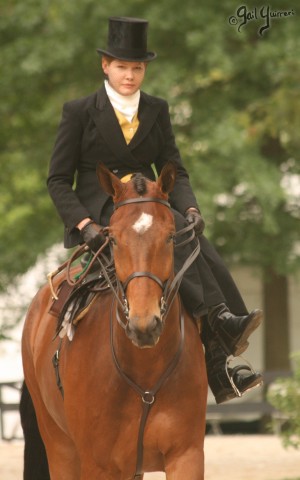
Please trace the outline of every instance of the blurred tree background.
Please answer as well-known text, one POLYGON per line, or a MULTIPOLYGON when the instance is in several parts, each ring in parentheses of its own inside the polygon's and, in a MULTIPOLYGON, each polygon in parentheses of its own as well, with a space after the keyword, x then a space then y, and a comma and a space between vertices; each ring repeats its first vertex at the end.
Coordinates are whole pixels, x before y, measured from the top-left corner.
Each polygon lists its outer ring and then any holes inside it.
POLYGON ((266 368, 288 368, 288 275, 299 270, 300 261, 299 242, 300 201, 299 197, 300 101, 300 39, 297 13, 290 1, 272 0, 272 12, 287 10, 288 15, 271 19, 269 28, 260 35, 259 29, 266 24, 267 4, 257 7, 255 20, 250 20, 256 2, 248 2, 248 16, 244 26, 239 2, 232 0, 216 1, 182 0, 137 0, 101 2, 94 0, 26 0, 1 1, 0 35, 1 43, 1 120, 0 155, 1 168, 0 211, 0 285, 2 289, 19 273, 24 272, 46 248, 62 240, 62 225, 48 196, 45 181, 63 102, 96 91, 103 80, 96 48, 106 46, 107 18, 113 15, 143 17, 150 21, 148 48, 157 51, 158 59, 149 66, 144 89, 149 93, 164 97, 169 101, 176 138, 207 224, 206 234, 228 262, 256 266, 264 281, 264 308, 266 316, 266 368))

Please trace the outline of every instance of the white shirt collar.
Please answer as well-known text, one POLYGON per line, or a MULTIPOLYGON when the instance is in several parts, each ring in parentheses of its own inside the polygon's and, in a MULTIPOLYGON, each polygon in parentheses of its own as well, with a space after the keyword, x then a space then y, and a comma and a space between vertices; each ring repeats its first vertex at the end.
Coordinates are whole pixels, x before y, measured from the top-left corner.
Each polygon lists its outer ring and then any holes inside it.
POLYGON ((132 122, 133 118, 137 112, 139 104, 140 96, 140 89, 132 95, 124 96, 115 91, 111 86, 107 80, 105 80, 104 83, 107 94, 112 105, 114 109, 116 109, 124 115, 129 122, 132 122))

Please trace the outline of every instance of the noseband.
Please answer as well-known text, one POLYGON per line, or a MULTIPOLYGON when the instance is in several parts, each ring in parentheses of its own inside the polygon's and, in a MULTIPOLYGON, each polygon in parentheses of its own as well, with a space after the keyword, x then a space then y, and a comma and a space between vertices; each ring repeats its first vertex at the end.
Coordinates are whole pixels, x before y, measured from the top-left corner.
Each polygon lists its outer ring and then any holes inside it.
MULTIPOLYGON (((152 273, 147 271, 137 271, 130 274, 124 282, 120 282, 117 278, 118 289, 121 294, 122 300, 121 302, 119 295, 115 294, 115 295, 122 307, 123 312, 126 318, 127 324, 123 323, 117 311, 117 319, 120 325, 125 329, 129 321, 129 308, 126 293, 127 288, 130 281, 136 278, 146 277, 151 279, 159 285, 162 291, 162 294, 160 302, 160 319, 163 322, 177 293, 183 276, 185 272, 190 266, 198 255, 200 251, 200 244, 197 240, 197 245, 185 262, 180 270, 173 279, 170 278, 164 281, 152 273)), ((186 227, 174 234, 173 240, 175 243, 175 247, 179 247, 191 242, 195 237, 194 226, 193 222, 186 227), (191 231, 191 234, 189 238, 179 243, 175 242, 176 238, 181 236, 191 231)), ((139 197, 137 198, 127 199, 114 205, 114 211, 126 205, 141 203, 159 203, 170 209, 171 207, 168 201, 155 197, 139 197)))

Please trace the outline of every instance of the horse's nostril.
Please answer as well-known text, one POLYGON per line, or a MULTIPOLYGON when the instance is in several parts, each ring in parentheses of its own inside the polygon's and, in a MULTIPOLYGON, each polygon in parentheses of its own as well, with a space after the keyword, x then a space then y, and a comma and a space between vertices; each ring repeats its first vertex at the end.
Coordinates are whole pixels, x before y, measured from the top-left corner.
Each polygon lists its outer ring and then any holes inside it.
POLYGON ((133 340, 133 343, 140 347, 149 346, 154 346, 158 341, 163 329, 163 324, 159 316, 153 316, 147 323, 145 328, 139 328, 139 322, 135 318, 135 325, 129 322, 126 328, 126 333, 129 339, 133 340))
POLYGON ((162 323, 161 319, 157 316, 154 316, 149 324, 145 330, 145 334, 152 335, 160 335, 162 330, 162 323))
POLYGON ((156 316, 155 315, 153 322, 153 327, 154 329, 159 328, 163 327, 162 326, 162 322, 160 318, 156 316))

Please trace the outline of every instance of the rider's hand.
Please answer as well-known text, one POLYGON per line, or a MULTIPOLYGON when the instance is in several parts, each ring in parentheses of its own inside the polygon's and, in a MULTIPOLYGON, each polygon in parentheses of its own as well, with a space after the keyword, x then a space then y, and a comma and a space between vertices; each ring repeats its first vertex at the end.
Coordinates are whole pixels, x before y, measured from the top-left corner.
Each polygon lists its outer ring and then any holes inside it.
POLYGON ((103 228, 99 225, 92 221, 91 221, 85 225, 81 230, 81 234, 83 238, 84 241, 87 245, 93 252, 97 252, 102 245, 104 244, 106 239, 104 234, 103 233, 103 228))
POLYGON ((205 227, 205 223, 202 217, 200 212, 196 208, 192 207, 185 212, 185 217, 188 223, 195 223, 194 228, 196 235, 200 236, 203 232, 205 227))

